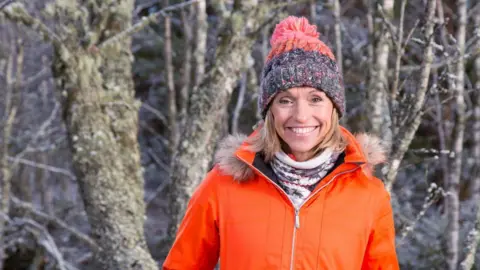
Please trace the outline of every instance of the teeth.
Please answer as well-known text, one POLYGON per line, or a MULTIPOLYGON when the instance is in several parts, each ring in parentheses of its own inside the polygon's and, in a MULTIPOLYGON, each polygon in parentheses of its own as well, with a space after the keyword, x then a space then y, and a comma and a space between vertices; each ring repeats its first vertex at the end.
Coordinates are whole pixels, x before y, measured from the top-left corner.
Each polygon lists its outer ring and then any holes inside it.
POLYGON ((311 132, 316 128, 314 127, 310 127, 306 128, 291 128, 291 129, 294 133, 303 134, 311 132))

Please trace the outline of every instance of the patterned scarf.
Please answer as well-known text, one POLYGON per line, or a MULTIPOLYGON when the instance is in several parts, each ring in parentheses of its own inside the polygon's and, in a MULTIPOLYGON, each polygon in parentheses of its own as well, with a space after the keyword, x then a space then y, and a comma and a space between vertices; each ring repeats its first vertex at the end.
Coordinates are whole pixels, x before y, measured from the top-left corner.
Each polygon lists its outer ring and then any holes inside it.
POLYGON ((339 152, 335 152, 331 149, 325 149, 321 154, 307 161, 301 162, 295 161, 282 151, 275 154, 275 158, 269 163, 279 180, 278 183, 285 191, 293 202, 296 207, 299 207, 310 194, 322 178, 325 177, 329 170, 334 166, 336 161, 340 154, 339 152))

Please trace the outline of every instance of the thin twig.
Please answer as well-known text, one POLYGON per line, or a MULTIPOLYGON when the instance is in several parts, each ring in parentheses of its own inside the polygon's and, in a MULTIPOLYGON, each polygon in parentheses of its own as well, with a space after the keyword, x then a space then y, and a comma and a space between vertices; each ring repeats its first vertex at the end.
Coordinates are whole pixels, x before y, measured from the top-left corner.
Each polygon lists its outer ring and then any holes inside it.
POLYGON ((391 39, 394 44, 395 48, 396 47, 399 45, 396 43, 400 42, 395 39, 396 28, 388 19, 383 8, 383 5, 378 4, 378 10, 380 14, 380 16, 383 22, 387 27, 390 33, 391 39))
POLYGON ((41 83, 38 81, 41 81, 50 77, 51 65, 52 64, 47 64, 49 65, 45 65, 40 71, 21 82, 21 87, 27 87, 35 83, 41 83))
MULTIPOLYGON (((459 60, 460 62, 460 57, 454 58, 456 59, 448 58, 448 59, 431 65, 431 68, 439 69, 443 67, 452 64, 456 64, 459 60)), ((422 67, 421 65, 417 65, 413 66, 412 65, 408 66, 402 66, 401 69, 402 72, 412 72, 419 71, 422 67)), ((463 59, 466 61, 470 59, 475 57, 480 56, 480 50, 477 50, 463 56, 463 59)))
POLYGON ((160 17, 168 15, 165 13, 172 11, 182 8, 200 1, 206 1, 204 0, 189 0, 191 1, 184 2, 166 7, 148 16, 141 18, 140 22, 137 23, 125 30, 107 39, 96 47, 101 50, 116 43, 117 43, 126 37, 140 31, 149 24, 156 22, 160 17))
POLYGON ((17 162, 21 164, 41 169, 43 169, 50 172, 57 173, 65 175, 74 181, 76 181, 76 177, 68 170, 56 167, 55 167, 45 164, 40 163, 25 159, 16 157, 7 156, 8 161, 13 162, 17 162))
POLYGON ((334 22, 335 43, 336 56, 336 60, 340 74, 343 74, 343 59, 342 45, 341 17, 341 11, 340 0, 333 0, 334 5, 333 9, 334 17, 335 24, 334 22))
POLYGON ((13 206, 21 209, 30 213, 35 217, 44 221, 46 221, 54 225, 67 231, 80 240, 86 243, 94 251, 98 251, 99 247, 94 240, 87 235, 79 231, 75 228, 67 224, 61 220, 56 217, 49 215, 34 208, 32 204, 23 201, 13 196, 9 199, 13 206))
MULTIPOLYGON (((38 130, 32 137, 27 144, 27 146, 19 153, 14 157, 18 159, 19 159, 23 157, 25 154, 29 152, 33 144, 36 143, 38 138, 44 135, 45 131, 51 124, 57 115, 58 109, 59 111, 60 106, 58 102, 55 102, 55 106, 47 119, 43 122, 38 130)), ((18 162, 14 161, 13 162, 12 168, 16 168, 18 162)))
POLYGON ((58 269, 61 270, 67 270, 65 265, 65 261, 55 242, 50 234, 46 228, 33 220, 25 218, 14 218, 12 223, 12 225, 24 228, 24 229, 32 234, 36 239, 37 243, 44 247, 47 252, 56 260, 58 269))
POLYGON ((64 47, 60 38, 40 20, 32 16, 26 9, 22 3, 15 3, 8 5, 2 10, 1 8, 0 11, 4 13, 8 19, 18 23, 21 23, 28 27, 32 28, 34 30, 39 32, 46 41, 52 41, 55 46, 64 47))
POLYGON ((158 110, 146 103, 142 103, 141 107, 145 108, 148 111, 156 116, 162 123, 164 125, 168 127, 168 122, 165 116, 158 110))
POLYGON ((426 212, 431 205, 437 201, 441 196, 445 197, 445 191, 440 187, 439 187, 434 183, 432 183, 429 188, 427 192, 427 197, 425 197, 424 203, 421 210, 417 215, 413 221, 407 226, 404 229, 401 234, 401 238, 397 241, 396 247, 400 246, 404 243, 404 239, 412 232, 415 226, 418 222, 426 213, 426 212))

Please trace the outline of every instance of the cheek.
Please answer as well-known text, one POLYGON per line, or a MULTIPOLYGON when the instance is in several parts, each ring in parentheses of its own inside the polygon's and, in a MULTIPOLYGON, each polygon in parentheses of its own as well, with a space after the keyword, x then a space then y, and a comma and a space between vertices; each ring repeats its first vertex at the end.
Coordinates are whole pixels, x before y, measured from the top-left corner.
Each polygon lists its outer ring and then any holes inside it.
POLYGON ((283 130, 283 127, 289 116, 287 111, 283 110, 272 108, 272 112, 275 129, 276 127, 277 131, 279 131, 283 130))

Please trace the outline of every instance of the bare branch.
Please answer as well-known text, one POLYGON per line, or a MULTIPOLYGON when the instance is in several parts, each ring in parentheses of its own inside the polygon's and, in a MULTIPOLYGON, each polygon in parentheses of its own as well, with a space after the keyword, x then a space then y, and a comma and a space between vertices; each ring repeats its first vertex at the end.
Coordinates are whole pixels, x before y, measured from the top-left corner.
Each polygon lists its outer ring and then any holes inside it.
POLYGON ((62 174, 70 178, 71 180, 76 181, 76 177, 68 170, 48 165, 21 158, 15 157, 7 156, 8 161, 11 162, 22 164, 41 169, 43 169, 50 172, 62 174))
POLYGON ((165 40, 164 51, 165 67, 166 71, 165 73, 167 85, 168 93, 168 124, 170 128, 170 138, 169 136, 170 144, 170 153, 173 154, 177 146, 179 139, 179 126, 177 120, 176 92, 174 82, 172 57, 171 24, 171 20, 169 16, 165 16, 165 40))
POLYGON ((401 5, 400 18, 399 27, 397 33, 396 53, 395 65, 394 74, 394 79, 391 91, 391 98, 390 98, 392 105, 395 101, 397 96, 398 90, 399 79, 400 73, 400 69, 401 59, 404 51, 403 50, 404 47, 402 46, 403 42, 404 23, 405 7, 406 9, 407 0, 401 0, 401 5))
MULTIPOLYGON (((438 89, 435 89, 437 84, 437 70, 432 68, 433 72, 433 86, 435 90, 434 97, 435 101, 436 117, 436 123, 439 142, 440 151, 444 151, 447 149, 446 142, 447 137, 445 131, 445 126, 443 114, 442 109, 442 103, 441 103, 438 89)), ((444 182, 448 181, 449 170, 448 163, 448 158, 444 155, 440 155, 440 161, 443 177, 444 182)))
POLYGON ((41 81, 50 77, 50 69, 51 71, 50 65, 52 64, 47 64, 38 72, 32 76, 25 79, 26 80, 21 81, 21 87, 27 87, 31 85, 36 83, 40 83, 41 81))
POLYGON ((412 232, 415 226, 421 218, 425 215, 427 210, 429 209, 431 205, 437 201, 442 197, 446 195, 445 191, 440 187, 438 187, 435 183, 431 183, 430 187, 428 188, 427 195, 424 200, 421 211, 420 211, 412 222, 402 230, 401 234, 400 232, 401 237, 397 242, 396 247, 397 247, 401 246, 404 242, 405 238, 412 232))
POLYGON ((183 127, 186 121, 187 116, 187 112, 191 83, 192 61, 192 46, 193 36, 192 30, 191 15, 194 14, 193 7, 191 5, 192 11, 188 12, 182 9, 181 14, 184 36, 185 34, 185 56, 183 60, 182 86, 180 92, 180 115, 181 127, 183 127))
POLYGON ((238 133, 238 125, 239 119, 243 105, 244 102, 247 85, 247 72, 244 72, 240 81, 240 85, 239 92, 235 109, 234 110, 232 118, 232 123, 231 132, 234 134, 238 133))
POLYGON ((47 252, 56 260, 57 264, 59 270, 67 270, 64 259, 62 255, 49 232, 45 227, 30 219, 22 218, 14 218, 12 224, 12 225, 24 228, 24 229, 32 234, 36 239, 38 244, 44 247, 47 252))
POLYGON ((207 36, 208 26, 206 8, 206 1, 199 1, 196 6, 196 32, 195 43, 196 45, 194 51, 195 70, 194 75, 195 73, 194 86, 193 90, 197 89, 197 88, 204 76, 205 72, 205 60, 207 41, 207 36))
POLYGON ((310 17, 310 21, 315 25, 316 25, 317 17, 316 6, 316 0, 311 0, 309 1, 310 17))
POLYGON ((23 75, 23 71, 24 53, 24 49, 23 42, 20 38, 17 42, 17 48, 16 69, 16 73, 14 85, 15 92, 17 95, 20 91, 22 85, 23 75))
MULTIPOLYGON (((466 248, 466 255, 461 265, 461 270, 469 270, 473 268, 480 240, 480 55, 474 60, 473 67, 476 81, 474 86, 476 90, 473 96, 473 128, 472 132, 473 136, 473 159, 475 162, 473 176, 472 195, 472 201, 477 203, 476 209, 477 213, 475 224, 470 233, 469 231, 466 248)), ((480 31, 480 2, 478 2, 475 8, 476 8, 473 18, 474 18, 474 26, 476 31, 480 31)), ((480 40, 476 40, 476 47, 480 49, 480 40)))
MULTIPOLYGON (((11 171, 8 165, 7 158, 9 148, 8 146, 10 139, 12 125, 15 118, 16 111, 15 107, 9 112, 4 129, 3 136, 3 143, 1 159, 1 165, 0 163, 2 177, 0 180, 0 190, 1 194, 0 203, 0 213, 7 215, 9 211, 10 206, 9 201, 11 189, 11 171)), ((0 237, 0 269, 3 269, 4 253, 4 248, 3 237, 0 237)), ((2 218, 0 221, 0 235, 3 235, 6 223, 6 220, 2 218)))
MULTIPOLYGON (((474 58, 478 56, 480 56, 480 50, 476 49, 478 50, 475 50, 470 53, 466 53, 463 57, 449 58, 440 62, 431 64, 431 68, 439 69, 448 65, 456 64, 457 63, 462 59, 464 60, 462 61, 467 61, 472 58, 474 58)), ((420 65, 416 65, 414 66, 411 65, 407 66, 402 66, 401 69, 402 72, 413 72, 418 71, 423 67, 420 65)))
POLYGON ((99 248, 95 241, 88 236, 69 225, 64 222, 56 217, 47 214, 35 209, 33 205, 29 203, 23 201, 13 196, 9 199, 13 207, 26 211, 31 214, 35 217, 45 222, 48 222, 57 227, 66 230, 78 239, 84 242, 94 251, 99 248))
POLYGON ((142 103, 142 105, 141 106, 151 113, 155 115, 162 123, 163 125, 168 126, 168 122, 165 116, 158 110, 146 103, 142 103))
MULTIPOLYGON (((394 37, 396 36, 395 33, 397 32, 396 28, 390 21, 385 13, 385 11, 383 5, 379 4, 378 4, 378 10, 381 18, 383 22, 387 27, 386 27, 390 33, 390 35, 391 39, 395 46, 395 47, 400 46, 396 43, 400 42, 394 37)), ((402 23, 399 24, 402 25, 402 23)))
POLYGON ((341 12, 340 1, 338 0, 333 0, 334 3, 333 10, 335 22, 334 26, 335 38, 335 42, 336 58, 340 74, 343 74, 343 63, 342 44, 342 40, 341 35, 342 37, 341 28, 341 12))
MULTIPOLYGON (((59 111, 60 106, 58 102, 55 102, 55 106, 48 118, 43 122, 38 130, 31 138, 27 144, 27 146, 19 153, 15 156, 15 159, 19 159, 21 158, 27 153, 31 150, 33 144, 36 143, 38 138, 42 136, 44 136, 45 130, 50 126, 57 115, 58 109, 59 111)), ((17 162, 15 160, 12 166, 14 169, 17 165, 17 162)))
POLYGON ((420 112, 424 104, 425 97, 428 89, 428 85, 431 69, 431 64, 433 60, 433 49, 432 47, 434 27, 434 19, 436 0, 429 0, 427 3, 427 12, 425 30, 426 48, 424 49, 422 66, 419 85, 417 93, 417 98, 412 108, 412 121, 408 122, 402 129, 403 133, 395 135, 397 142, 392 149, 391 159, 392 161, 387 174, 386 181, 386 187, 390 192, 394 182, 402 159, 410 144, 421 121, 422 115, 420 112))
POLYGON ((126 37, 140 31, 144 28, 151 23, 157 22, 159 18, 163 16, 167 16, 167 12, 173 11, 187 6, 201 1, 206 1, 204 0, 189 0, 191 1, 184 2, 166 7, 157 12, 154 13, 146 17, 142 17, 142 19, 137 23, 128 28, 121 32, 107 39, 98 45, 97 48, 101 50, 116 43, 120 41, 126 37))
POLYGON ((451 167, 446 186, 449 193, 445 201, 445 206, 448 223, 446 231, 447 235, 447 263, 450 270, 456 270, 459 258, 459 232, 460 228, 459 219, 460 204, 459 197, 459 190, 462 171, 463 148, 466 120, 465 112, 466 108, 464 97, 465 87, 465 67, 463 58, 465 51, 466 30, 467 18, 467 0, 457 0, 457 10, 458 26, 456 36, 459 58, 455 68, 456 79, 453 84, 455 96, 455 127, 453 132, 452 145, 451 149, 455 154, 450 162, 451 167))
POLYGON ((63 46, 60 38, 40 20, 32 16, 26 9, 23 4, 19 3, 12 3, 3 9, 0 9, 0 12, 4 13, 8 19, 14 22, 22 24, 41 34, 43 39, 46 41, 52 41, 55 46, 63 46))

